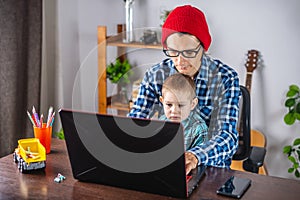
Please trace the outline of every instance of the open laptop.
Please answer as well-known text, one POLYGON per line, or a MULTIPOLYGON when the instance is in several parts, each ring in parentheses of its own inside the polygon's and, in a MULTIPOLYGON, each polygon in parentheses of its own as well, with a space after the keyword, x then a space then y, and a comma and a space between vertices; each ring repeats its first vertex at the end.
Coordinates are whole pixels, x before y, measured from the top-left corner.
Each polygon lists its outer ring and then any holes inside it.
POLYGON ((183 129, 181 123, 170 122, 155 120, 132 118, 62 109, 59 112, 65 137, 66 144, 74 178, 81 181, 90 182, 136 190, 180 198, 187 198, 196 187, 198 183, 205 171, 206 166, 200 166, 192 171, 188 176, 186 176, 184 151, 185 153, 183 129))

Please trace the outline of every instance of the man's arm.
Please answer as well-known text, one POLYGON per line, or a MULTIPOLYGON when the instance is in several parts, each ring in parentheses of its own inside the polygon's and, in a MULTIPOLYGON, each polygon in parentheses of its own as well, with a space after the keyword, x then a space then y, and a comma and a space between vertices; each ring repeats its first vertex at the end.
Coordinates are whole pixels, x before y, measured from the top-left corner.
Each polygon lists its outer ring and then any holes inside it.
POLYGON ((158 99, 159 99, 161 89, 163 80, 162 78, 157 77, 157 73, 154 72, 153 68, 152 68, 148 70, 147 70, 145 74, 142 82, 141 82, 137 98, 129 114, 128 115, 129 117, 144 118, 148 118, 152 117, 155 104, 159 103, 158 99))
POLYGON ((144 81, 143 81, 140 86, 139 92, 136 100, 129 114, 128 115, 129 117, 144 118, 149 118, 150 112, 152 108, 154 103, 154 99, 153 90, 149 85, 149 83, 147 83, 144 81))
MULTIPOLYGON (((212 112, 211 119, 209 127, 209 131, 212 136, 210 140, 187 151, 196 156, 198 164, 204 164, 209 166, 226 167, 230 167, 231 159, 235 152, 237 148, 238 142, 238 134, 236 128, 238 117, 238 113, 239 109, 238 106, 240 93, 239 86, 239 82, 237 77, 233 78, 228 80, 224 85, 224 89, 219 94, 218 103, 214 102, 215 107, 212 112)), ((196 159, 189 159, 192 160, 196 159)))

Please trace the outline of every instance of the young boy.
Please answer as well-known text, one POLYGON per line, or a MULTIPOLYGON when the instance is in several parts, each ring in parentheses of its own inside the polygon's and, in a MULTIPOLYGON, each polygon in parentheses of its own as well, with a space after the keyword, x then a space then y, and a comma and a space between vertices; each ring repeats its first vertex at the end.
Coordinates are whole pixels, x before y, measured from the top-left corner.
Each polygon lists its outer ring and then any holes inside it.
POLYGON ((207 137, 208 128, 204 120, 200 116, 199 111, 195 108, 198 103, 198 99, 195 92, 195 85, 193 81, 189 76, 178 73, 168 77, 165 81, 162 88, 162 96, 160 96, 160 101, 163 105, 164 111, 164 115, 160 116, 160 120, 166 120, 178 122, 181 122, 184 128, 185 145, 186 151, 208 140, 207 137))

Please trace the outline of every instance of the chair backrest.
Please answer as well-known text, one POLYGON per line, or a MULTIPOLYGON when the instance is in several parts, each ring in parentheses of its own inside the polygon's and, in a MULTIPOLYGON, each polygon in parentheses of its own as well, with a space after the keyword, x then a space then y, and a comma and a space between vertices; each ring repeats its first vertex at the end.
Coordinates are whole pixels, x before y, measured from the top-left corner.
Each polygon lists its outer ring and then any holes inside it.
POLYGON ((240 108, 238 126, 239 140, 239 144, 237 152, 233 155, 233 160, 241 160, 245 159, 249 156, 251 151, 250 142, 250 132, 251 134, 250 125, 250 103, 251 105, 250 98, 250 94, 248 90, 245 86, 240 85, 241 98, 240 99, 239 106, 240 108))
POLYGON ((251 146, 264 147, 266 147, 266 139, 264 134, 259 131, 255 130, 252 129, 251 132, 251 136, 250 140, 251 142, 251 146))

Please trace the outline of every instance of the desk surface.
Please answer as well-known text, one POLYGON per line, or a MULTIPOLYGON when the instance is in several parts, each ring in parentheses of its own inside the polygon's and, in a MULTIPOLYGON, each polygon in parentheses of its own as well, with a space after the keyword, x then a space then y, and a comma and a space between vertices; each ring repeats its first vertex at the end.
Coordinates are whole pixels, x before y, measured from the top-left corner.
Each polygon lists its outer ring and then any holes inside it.
MULTIPOLYGON (((20 173, 16 165, 13 161, 12 154, 0 159, 0 199, 90 199, 128 199, 132 200, 137 199, 174 199, 169 197, 147 193, 119 188, 96 184, 80 182, 73 178, 70 165, 67 154, 65 142, 57 139, 53 139, 52 144, 51 153, 47 155, 47 165, 45 171, 36 171, 35 173, 27 174, 20 173), (60 183, 53 182, 58 173, 63 174, 67 179, 60 183)), ((299 199, 300 193, 300 181, 260 175, 244 172, 209 167, 204 178, 200 181, 199 186, 193 193, 189 199, 205 200, 212 199, 233 199, 217 195, 215 191, 232 175, 240 177, 249 178, 252 180, 252 185, 242 198, 243 199, 294 199, 299 199)))

